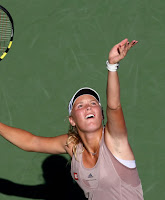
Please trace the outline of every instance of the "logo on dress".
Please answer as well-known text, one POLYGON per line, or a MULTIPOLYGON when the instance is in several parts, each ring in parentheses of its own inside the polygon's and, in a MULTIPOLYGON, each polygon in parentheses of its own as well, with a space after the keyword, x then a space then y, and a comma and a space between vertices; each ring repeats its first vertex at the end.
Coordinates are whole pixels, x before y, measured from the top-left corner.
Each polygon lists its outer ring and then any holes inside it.
POLYGON ((78 180, 78 174, 76 173, 74 173, 74 176, 75 180, 78 180))
POLYGON ((93 175, 90 173, 88 176, 88 178, 93 178, 93 175))

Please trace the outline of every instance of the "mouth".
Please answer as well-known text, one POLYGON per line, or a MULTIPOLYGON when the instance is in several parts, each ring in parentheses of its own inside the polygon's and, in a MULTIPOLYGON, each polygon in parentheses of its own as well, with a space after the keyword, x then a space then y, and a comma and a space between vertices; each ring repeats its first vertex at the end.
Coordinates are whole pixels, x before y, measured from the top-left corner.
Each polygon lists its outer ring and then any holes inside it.
POLYGON ((84 118, 89 119, 94 118, 96 116, 93 114, 89 114, 84 118))

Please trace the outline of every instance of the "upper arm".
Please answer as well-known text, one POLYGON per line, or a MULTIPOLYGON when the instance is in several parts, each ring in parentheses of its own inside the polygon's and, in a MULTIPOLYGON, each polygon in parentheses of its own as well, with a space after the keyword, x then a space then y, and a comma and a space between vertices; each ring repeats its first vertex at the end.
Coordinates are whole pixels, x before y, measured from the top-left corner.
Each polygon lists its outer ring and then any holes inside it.
POLYGON ((120 138, 127 137, 127 131, 125 122, 123 113, 121 105, 119 105, 116 109, 112 109, 107 106, 107 124, 106 124, 108 131, 112 136, 112 137, 116 138, 114 137, 120 138))
POLYGON ((18 147, 26 151, 40 152, 53 154, 57 154, 68 153, 71 155, 72 151, 72 145, 66 146, 68 135, 66 134, 54 137, 43 137, 35 135, 34 135, 31 133, 22 129, 17 128, 8 126, 4 124, 0 123, 0 135, 18 147))
POLYGON ((121 105, 116 108, 118 109, 109 109, 111 108, 107 107, 107 123, 105 129, 105 142, 110 151, 116 156, 122 159, 134 159, 133 153, 128 141, 126 124, 125 123, 124 116, 121 105))
POLYGON ((44 153, 57 154, 69 153, 70 155, 71 149, 71 148, 66 146, 67 138, 68 140, 68 136, 69 135, 66 134, 62 135, 54 137, 47 137, 35 136, 32 138, 30 147, 29 151, 40 152, 44 153))

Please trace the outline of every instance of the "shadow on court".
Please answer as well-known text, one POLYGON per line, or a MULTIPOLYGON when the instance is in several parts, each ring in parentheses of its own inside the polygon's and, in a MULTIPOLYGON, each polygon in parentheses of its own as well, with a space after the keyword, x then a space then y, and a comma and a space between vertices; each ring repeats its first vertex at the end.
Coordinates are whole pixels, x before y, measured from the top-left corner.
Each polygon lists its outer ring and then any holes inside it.
POLYGON ((37 185, 31 186, 19 184, 8 180, 2 179, 0 179, 0 192, 4 194, 9 195, 34 199, 55 200, 57 199, 62 200, 87 200, 84 196, 83 192, 76 183, 74 183, 70 174, 70 165, 67 160, 63 157, 59 155, 51 155, 45 159, 42 165, 43 175, 45 182, 44 184, 37 185))

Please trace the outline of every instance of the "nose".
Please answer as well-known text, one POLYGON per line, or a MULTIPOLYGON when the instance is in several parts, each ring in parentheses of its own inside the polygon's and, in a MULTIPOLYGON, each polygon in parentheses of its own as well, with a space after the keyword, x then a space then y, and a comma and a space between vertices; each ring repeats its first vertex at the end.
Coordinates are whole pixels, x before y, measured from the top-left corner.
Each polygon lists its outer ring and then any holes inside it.
POLYGON ((92 107, 88 104, 86 107, 87 110, 90 110, 91 108, 92 107))

